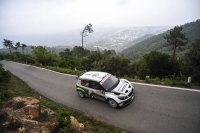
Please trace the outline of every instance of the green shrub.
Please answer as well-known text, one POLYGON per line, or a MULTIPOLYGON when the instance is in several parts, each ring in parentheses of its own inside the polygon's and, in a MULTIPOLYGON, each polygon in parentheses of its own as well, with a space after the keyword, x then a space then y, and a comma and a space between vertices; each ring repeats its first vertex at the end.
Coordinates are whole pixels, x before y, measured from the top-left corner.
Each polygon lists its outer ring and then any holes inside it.
POLYGON ((68 74, 72 74, 77 75, 83 73, 83 71, 76 70, 72 70, 67 68, 63 68, 48 66, 44 67, 47 69, 48 69, 59 72, 68 74))
POLYGON ((161 82, 163 82, 168 85, 172 84, 173 81, 171 79, 167 78, 162 78, 161 82))
POLYGON ((5 112, 1 112, 0 110, 0 116, 1 120, 0 118, 0 124, 4 123, 4 121, 5 123, 8 117, 8 114, 5 112))
POLYGON ((10 81, 11 77, 10 71, 6 70, 3 68, 1 67, 4 65, 0 64, 0 83, 8 83, 10 81))
POLYGON ((57 132, 62 133, 77 133, 77 132, 72 126, 70 120, 70 112, 69 112, 65 110, 62 110, 58 113, 57 118, 57 122, 55 126, 56 126, 56 128, 57 132))
POLYGON ((47 120, 49 115, 48 116, 48 112, 45 110, 43 113, 41 110, 41 104, 39 107, 39 118, 42 122, 43 121, 47 120))
POLYGON ((0 108, 5 104, 8 99, 12 97, 12 93, 8 90, 8 85, 5 83, 0 83, 0 108))
POLYGON ((10 91, 4 91, 0 93, 0 108, 5 104, 8 99, 12 97, 12 93, 11 95, 10 91))
POLYGON ((155 78, 150 79, 150 82, 153 83, 159 83, 160 82, 160 78, 157 77, 155 78))

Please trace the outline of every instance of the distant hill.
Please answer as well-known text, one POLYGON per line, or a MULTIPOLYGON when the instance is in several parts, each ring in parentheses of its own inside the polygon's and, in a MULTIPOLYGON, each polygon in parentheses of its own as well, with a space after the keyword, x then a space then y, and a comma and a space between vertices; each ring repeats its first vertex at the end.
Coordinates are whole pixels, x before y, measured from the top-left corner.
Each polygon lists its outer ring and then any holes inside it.
MULTIPOLYGON (((156 35, 162 33, 167 30, 168 30, 173 27, 171 26, 145 26, 147 27, 143 27, 121 28, 112 28, 108 27, 104 28, 100 27, 98 28, 94 27, 94 32, 90 34, 88 34, 88 36, 84 38, 84 48, 91 50, 96 50, 97 46, 101 49, 113 49, 119 52, 128 47, 132 46, 132 44, 147 38, 149 34, 156 35), (130 42, 134 42, 132 43, 130 45, 130 42)), ((73 31, 51 34, 53 33, 45 34, 36 34, 14 35, 0 35, 0 41, 3 42, 3 39, 7 39, 12 41, 16 43, 17 42, 19 42, 30 46, 31 45, 36 46, 38 45, 50 47, 54 47, 58 46, 65 47, 70 46, 72 47, 77 46, 81 46, 82 44, 81 30, 73 30, 73 31)), ((3 44, 1 45, 0 43, 0 48, 3 48, 3 44)))
MULTIPOLYGON (((133 42, 132 41, 132 46, 127 48, 120 53, 124 55, 124 56, 132 60, 137 60, 142 58, 144 54, 145 54, 153 50, 157 50, 163 52, 171 53, 171 49, 163 46, 166 42, 166 41, 164 38, 165 35, 168 34, 169 34, 169 30, 161 34, 155 35, 140 42, 136 44, 133 42)), ((195 40, 196 38, 200 37, 200 19, 199 19, 194 22, 188 23, 182 25, 183 29, 182 32, 184 32, 188 38, 189 40, 188 44, 180 50, 178 52, 179 56, 181 56, 184 54, 191 44, 191 42, 195 40)))
POLYGON ((155 35, 152 34, 147 34, 143 36, 136 39, 135 40, 128 43, 127 46, 133 46, 133 45, 138 43, 144 40, 153 36, 155 35))
MULTIPOLYGON (((74 47, 68 46, 63 46, 65 47, 61 46, 58 46, 54 47, 45 47, 47 51, 50 51, 55 53, 58 54, 63 51, 67 48, 72 50, 74 47)), ((24 48, 24 54, 32 54, 32 50, 31 46, 28 46, 24 48)), ((4 48, 0 49, 0 54, 9 54, 9 49, 7 48, 4 48)), ((15 50, 10 50, 13 52, 11 53, 18 52, 22 53, 22 49, 20 48, 19 47, 17 51, 15 50)))
MULTIPOLYGON (((99 36, 100 38, 92 40, 89 41, 84 44, 88 49, 95 48, 97 47, 101 49, 112 49, 116 51, 116 52, 120 52, 124 49, 129 47, 133 45, 133 44, 143 40, 153 35, 156 35, 164 32, 165 31, 166 31, 173 27, 171 26, 147 26, 143 27, 135 27, 123 29, 113 29, 112 32, 108 32, 111 33, 103 37, 99 36)), ((92 37, 96 34, 92 34, 90 36, 92 37)), ((101 33, 100 31, 96 31, 96 32, 101 33)))

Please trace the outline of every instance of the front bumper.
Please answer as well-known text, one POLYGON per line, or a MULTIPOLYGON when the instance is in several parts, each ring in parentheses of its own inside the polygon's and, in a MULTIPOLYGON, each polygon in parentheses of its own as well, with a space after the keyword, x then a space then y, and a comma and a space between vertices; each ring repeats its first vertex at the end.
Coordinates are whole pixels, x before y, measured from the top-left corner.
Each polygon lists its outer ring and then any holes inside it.
POLYGON ((134 89, 133 92, 131 96, 130 95, 129 99, 125 100, 125 101, 118 103, 119 108, 120 107, 125 106, 129 104, 133 101, 134 97, 134 89))

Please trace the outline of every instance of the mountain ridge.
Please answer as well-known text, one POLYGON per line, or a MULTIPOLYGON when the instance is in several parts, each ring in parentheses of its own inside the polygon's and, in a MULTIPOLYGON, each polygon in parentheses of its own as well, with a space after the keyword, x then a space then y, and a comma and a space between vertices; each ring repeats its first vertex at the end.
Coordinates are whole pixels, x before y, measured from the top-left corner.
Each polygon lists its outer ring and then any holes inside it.
MULTIPOLYGON (((171 53, 171 52, 170 48, 166 47, 164 47, 164 44, 166 43, 166 39, 165 41, 164 37, 167 34, 169 34, 169 30, 157 35, 155 35, 140 42, 136 44, 134 44, 126 49, 125 49, 120 53, 122 54, 129 59, 134 60, 138 60, 142 58, 144 54, 148 53, 153 50, 161 51, 162 52, 171 53)), ((200 37, 200 19, 197 20, 193 22, 187 23, 183 25, 181 25, 183 28, 182 32, 185 33, 189 40, 188 41, 187 45, 181 50, 178 51, 181 51, 183 54, 186 51, 193 41, 199 37, 200 37)), ((179 54, 181 54, 180 52, 179 54)))

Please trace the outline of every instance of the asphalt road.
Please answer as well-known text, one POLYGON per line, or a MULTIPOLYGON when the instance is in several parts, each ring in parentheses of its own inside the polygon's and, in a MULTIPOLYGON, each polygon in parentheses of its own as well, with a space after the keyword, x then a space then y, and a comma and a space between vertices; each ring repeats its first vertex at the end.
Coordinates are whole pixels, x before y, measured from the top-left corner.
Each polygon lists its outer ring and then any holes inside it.
POLYGON ((172 88, 157 86, 150 86, 133 83, 133 85, 135 88, 135 98, 131 104, 123 108, 119 109, 114 109, 108 106, 108 104, 100 101, 88 98, 83 99, 79 97, 75 89, 76 80, 75 76, 71 75, 62 74, 54 72, 48 70, 35 67, 12 62, 5 61, 1 61, 6 69, 11 71, 15 75, 22 80, 29 86, 35 90, 42 95, 56 102, 64 105, 71 108, 84 112, 84 113, 97 119, 115 126, 134 133, 200 133, 200 91, 192 90, 193 91, 176 88, 172 88))

